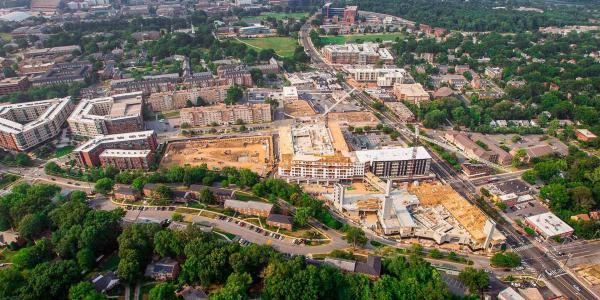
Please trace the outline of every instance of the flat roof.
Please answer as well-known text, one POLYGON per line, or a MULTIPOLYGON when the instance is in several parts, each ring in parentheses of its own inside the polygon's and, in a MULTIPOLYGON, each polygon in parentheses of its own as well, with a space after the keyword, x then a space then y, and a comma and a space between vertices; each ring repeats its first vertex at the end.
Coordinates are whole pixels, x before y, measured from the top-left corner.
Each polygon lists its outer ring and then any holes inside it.
POLYGON ((224 201, 224 206, 236 209, 255 209, 265 211, 271 211, 273 205, 269 203, 260 202, 254 201, 242 201, 236 200, 228 199, 224 201))
POLYGON ((136 157, 143 158, 148 156, 151 152, 151 150, 130 150, 112 149, 108 149, 103 151, 100 155, 100 157, 136 157))
POLYGON ((551 212, 544 213, 532 216, 526 217, 527 221, 532 224, 546 236, 551 237, 569 233, 574 229, 551 212))
MULTIPOLYGON (((358 161, 362 163, 366 162, 377 161, 387 161, 408 160, 412 160, 413 150, 414 147, 405 148, 403 147, 395 147, 391 148, 387 148, 374 150, 362 150, 354 152, 358 161)), ((420 146, 417 148, 416 159, 431 159, 430 155, 424 147, 420 146)))
POLYGON ((296 97, 298 96, 298 92, 296 87, 292 86, 284 86, 283 89, 283 96, 286 97, 296 97))
POLYGON ((144 131, 124 133, 119 134, 107 135, 101 135, 89 140, 74 150, 75 152, 84 151, 88 151, 104 143, 121 142, 136 140, 145 139, 153 135, 155 131, 151 130, 147 130, 149 131, 144 131))

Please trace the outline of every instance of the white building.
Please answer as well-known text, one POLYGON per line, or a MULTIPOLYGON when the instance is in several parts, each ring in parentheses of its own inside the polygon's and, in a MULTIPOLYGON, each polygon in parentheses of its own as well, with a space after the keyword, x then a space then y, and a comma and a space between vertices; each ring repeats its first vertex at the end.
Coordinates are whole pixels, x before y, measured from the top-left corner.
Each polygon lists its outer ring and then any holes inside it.
POLYGON ((525 223, 545 238, 562 237, 567 237, 573 234, 574 229, 551 212, 548 212, 540 214, 531 216, 525 218, 525 223))
POLYGON ((93 137, 101 135, 114 134, 139 131, 144 130, 144 125, 142 113, 142 92, 125 93, 108 97, 81 100, 68 119, 68 122, 73 134, 80 136, 93 137))
POLYGON ((70 97, 16 104, 0 106, 0 147, 10 150, 21 151, 27 150, 48 140, 58 135, 73 108, 73 105, 70 97))
POLYGON ((406 71, 404 69, 396 68, 378 68, 360 67, 358 68, 346 68, 347 72, 358 82, 377 82, 378 87, 391 87, 398 83, 403 83, 403 82, 407 75, 406 71))
POLYGON ((297 101, 299 98, 298 91, 296 87, 294 86, 284 86, 283 89, 283 100, 286 101, 297 101))

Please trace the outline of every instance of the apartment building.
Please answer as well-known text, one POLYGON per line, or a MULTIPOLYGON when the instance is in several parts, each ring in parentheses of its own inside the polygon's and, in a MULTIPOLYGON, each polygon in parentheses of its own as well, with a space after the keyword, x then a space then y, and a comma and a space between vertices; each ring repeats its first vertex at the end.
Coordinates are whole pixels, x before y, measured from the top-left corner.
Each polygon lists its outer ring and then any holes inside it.
POLYGON ((10 150, 19 151, 25 151, 50 139, 58 135, 73 108, 73 105, 70 97, 47 100, 0 106, 0 147, 10 150))
POLYGON ((393 64, 394 60, 393 56, 389 50, 385 48, 380 48, 378 43, 369 43, 358 44, 330 45, 323 47, 322 52, 325 59, 334 64, 357 64, 359 65, 374 64, 381 62, 385 64, 393 64))
POLYGON ((241 214, 248 215, 260 216, 264 217, 268 217, 271 212, 273 205, 269 203, 260 202, 254 201, 241 201, 237 200, 227 199, 224 203, 224 209, 231 209, 241 214))
POLYGON ((169 91, 154 93, 151 94, 147 100, 147 104, 151 107, 154 112, 160 112, 167 111, 184 108, 189 100, 193 105, 197 104, 197 99, 199 95, 196 90, 181 90, 179 91, 169 91))
POLYGON ((30 84, 28 77, 24 76, 22 77, 17 77, 7 78, 0 80, 0 95, 4 95, 9 94, 14 92, 23 91, 27 90, 29 88, 30 84))
POLYGON ((174 91, 179 81, 179 73, 174 73, 172 74, 167 74, 148 76, 143 76, 141 80, 137 80, 133 78, 120 79, 112 80, 110 84, 112 92, 117 94, 122 93, 128 93, 140 91, 146 94, 154 93, 164 91, 174 91))
POLYGON ((365 173, 370 172, 381 179, 391 179, 406 178, 412 176, 416 179, 421 176, 428 176, 430 172, 431 157, 424 147, 411 148, 401 148, 396 147, 376 150, 367 150, 355 151, 356 162, 360 165, 364 166, 365 173), (415 155, 413 159, 413 154, 415 155))
POLYGON ((411 84, 395 84, 393 90, 394 94, 399 101, 405 101, 413 103, 419 105, 421 102, 430 101, 430 96, 424 89, 420 83, 413 83, 411 84))
POLYGON ((143 119, 142 110, 143 101, 142 92, 136 92, 132 93, 120 94, 107 97, 88 99, 82 99, 68 119, 69 125, 74 135, 90 137, 94 137, 100 135, 105 135, 132 132, 144 130, 145 126, 143 119))
POLYGON ((90 63, 86 61, 82 62, 55 64, 52 68, 43 74, 31 79, 32 86, 37 87, 65 84, 69 84, 82 83, 89 77, 92 67, 90 63))
POLYGON ((145 131, 106 135, 101 135, 91 139, 74 150, 73 153, 76 155, 81 166, 90 167, 103 165, 102 164, 100 156, 104 151, 109 149, 128 150, 149 150, 154 153, 158 145, 155 132, 151 130, 145 131))
POLYGON ((217 124, 221 125, 234 124, 240 120, 244 123, 255 123, 272 122, 271 108, 269 104, 261 103, 255 103, 253 104, 227 105, 221 104, 210 106, 185 108, 181 110, 181 124, 186 123, 192 126, 208 126, 212 124, 217 124))
POLYGON ((351 75, 354 80, 358 82, 376 82, 379 87, 390 87, 397 83, 402 84, 407 75, 406 71, 404 69, 396 68, 372 68, 364 67, 362 68, 348 68, 347 70, 351 75))
POLYGON ((27 51, 23 54, 24 58, 29 59, 27 58, 45 57, 65 55, 69 55, 76 51, 81 51, 81 47, 77 45, 71 45, 67 46, 62 46, 50 48, 34 49, 27 51))
POLYGON ((145 170, 149 169, 153 162, 153 155, 151 150, 134 150, 112 149, 104 150, 99 156, 101 166, 112 166, 120 170, 140 169, 145 170))

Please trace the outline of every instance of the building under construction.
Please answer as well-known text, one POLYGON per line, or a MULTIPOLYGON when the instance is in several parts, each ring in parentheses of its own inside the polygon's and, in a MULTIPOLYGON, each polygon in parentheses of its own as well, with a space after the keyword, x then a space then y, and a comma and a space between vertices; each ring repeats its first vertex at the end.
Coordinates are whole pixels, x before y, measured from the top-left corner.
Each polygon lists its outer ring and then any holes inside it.
POLYGON ((371 173, 380 178, 398 180, 413 180, 430 177, 430 169, 431 157, 424 147, 411 148, 396 147, 372 150, 351 151, 346 142, 338 122, 332 121, 327 123, 318 121, 314 122, 296 122, 291 125, 279 127, 279 143, 280 161, 278 171, 278 176, 289 181, 304 182, 316 182, 328 184, 336 182, 356 179, 363 180, 366 174, 371 173))

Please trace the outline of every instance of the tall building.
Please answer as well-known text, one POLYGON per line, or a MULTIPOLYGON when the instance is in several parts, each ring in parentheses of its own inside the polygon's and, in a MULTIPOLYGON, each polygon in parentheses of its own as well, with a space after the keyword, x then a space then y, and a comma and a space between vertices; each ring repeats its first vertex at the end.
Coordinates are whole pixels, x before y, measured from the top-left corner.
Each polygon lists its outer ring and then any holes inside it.
POLYGON ((224 125, 229 124, 234 124, 240 120, 244 123, 252 123, 271 122, 272 120, 271 109, 269 104, 261 103, 257 103, 251 104, 230 105, 220 104, 212 106, 197 107, 185 108, 181 110, 181 124, 186 123, 192 126, 208 126, 212 124, 224 125))
POLYGON ((380 68, 364 67, 362 68, 348 68, 347 70, 351 75, 356 82, 377 82, 378 87, 391 87, 397 83, 403 83, 404 79, 408 76, 404 69, 396 68, 380 68))
POLYGON ((145 127, 142 114, 142 107, 143 103, 142 92, 136 92, 132 93, 122 94, 112 96, 92 99, 83 99, 77 106, 67 121, 74 135, 93 137, 100 135, 114 134, 139 131, 144 130, 145 127))
POLYGON ((73 105, 70 97, 47 100, 0 106, 0 147, 10 150, 21 151, 27 150, 48 140, 56 136, 60 133, 62 125, 64 124, 73 108, 73 105))
MULTIPOLYGON (((78 159, 81 166, 88 167, 101 166, 103 161, 101 157, 104 152, 103 160, 105 164, 112 164, 111 161, 117 161, 114 157, 120 156, 124 160, 143 155, 148 158, 147 153, 140 154, 139 150, 150 150, 150 152, 154 152, 158 146, 155 132, 151 130, 145 131, 106 135, 101 135, 89 140, 74 150, 74 152, 78 159), (110 151, 105 153, 106 150, 121 150, 119 151, 110 151), (138 150, 136 151, 128 151, 130 150, 138 150)), ((114 165, 116 166, 120 163, 114 162, 114 165)))
POLYGON ((367 42, 369 43, 358 44, 328 45, 323 47, 322 51, 324 58, 333 64, 357 64, 361 65, 370 64, 375 64, 379 62, 386 64, 393 64, 394 60, 393 56, 389 50, 385 48, 380 48, 378 43, 367 42))
POLYGON ((150 106, 154 112, 160 112, 167 111, 184 108, 189 100, 193 105, 197 104, 197 99, 200 95, 196 90, 192 89, 191 90, 168 91, 156 93, 152 93, 147 100, 147 102, 150 106))
POLYGON ((121 170, 136 169, 141 169, 145 170, 149 169, 153 162, 154 155, 151 150, 132 150, 110 149, 106 149, 99 155, 100 161, 101 166, 107 166, 109 165, 121 170))

